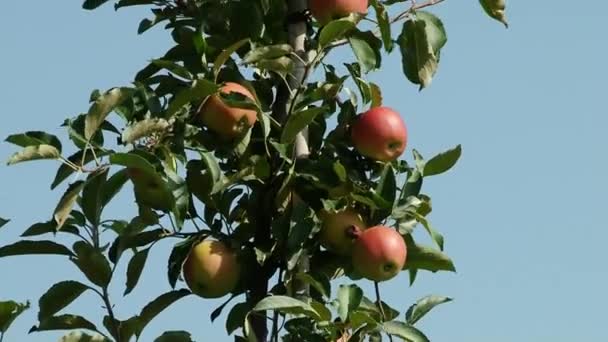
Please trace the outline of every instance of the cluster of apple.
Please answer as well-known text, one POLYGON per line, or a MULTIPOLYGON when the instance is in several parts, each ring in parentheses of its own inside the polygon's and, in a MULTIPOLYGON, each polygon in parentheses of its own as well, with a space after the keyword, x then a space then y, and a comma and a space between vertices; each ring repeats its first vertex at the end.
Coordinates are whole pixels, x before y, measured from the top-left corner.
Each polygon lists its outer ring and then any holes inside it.
MULTIPOLYGON (((353 209, 347 209, 337 212, 321 212, 322 227, 320 233, 320 243, 326 249, 339 255, 352 257, 353 266, 362 277, 375 281, 386 281, 396 276, 403 268, 406 260, 407 250, 403 239, 397 231, 385 226, 368 227, 361 216, 353 209)), ((240 279, 240 266, 237 253, 222 241, 207 239, 195 245, 188 256, 183 266, 184 279, 193 293, 206 298, 215 298, 224 296, 234 290, 240 279)), ((358 116, 350 128, 350 136, 354 149, 364 156, 382 162, 389 162, 395 160, 404 152, 407 142, 407 130, 404 122, 398 113, 387 107, 375 107, 358 116)), ((216 94, 208 98, 199 109, 196 115, 196 120, 223 139, 230 140, 242 136, 256 123, 257 114, 256 110, 232 107, 227 104, 216 94)), ((309 8, 319 23, 324 24, 335 18, 346 16, 352 13, 367 13, 368 0, 309 0, 309 8)), ((218 91, 223 94, 237 93, 251 100, 256 100, 251 91, 238 83, 226 82, 218 91)))

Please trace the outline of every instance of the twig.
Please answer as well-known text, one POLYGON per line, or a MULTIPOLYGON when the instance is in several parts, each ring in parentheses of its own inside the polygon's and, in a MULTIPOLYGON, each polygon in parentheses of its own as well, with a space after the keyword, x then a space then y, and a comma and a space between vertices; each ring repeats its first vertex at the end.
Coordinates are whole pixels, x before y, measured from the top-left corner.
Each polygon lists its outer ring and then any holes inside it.
MULTIPOLYGON (((383 306, 380 294, 379 287, 379 283, 376 281, 374 281, 375 292, 376 294, 377 305, 379 309, 381 316, 381 318, 382 322, 386 321, 386 317, 383 306)), ((388 335, 390 341, 393 342, 392 336, 390 335, 388 335)))

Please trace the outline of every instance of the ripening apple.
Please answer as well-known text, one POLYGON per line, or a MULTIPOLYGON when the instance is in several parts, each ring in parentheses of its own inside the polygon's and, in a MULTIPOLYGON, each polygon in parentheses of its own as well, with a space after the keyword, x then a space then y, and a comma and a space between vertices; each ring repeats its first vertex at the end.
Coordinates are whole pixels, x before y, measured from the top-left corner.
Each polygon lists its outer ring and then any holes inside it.
POLYGON ((407 253, 407 249, 404 241, 400 234, 394 229, 384 226, 376 226, 363 231, 359 234, 354 243, 352 249, 352 262, 354 267, 361 276, 370 280, 379 282, 388 280, 396 276, 403 268, 406 261, 407 253))
POLYGON ((127 168, 127 174, 133 183, 135 196, 137 203, 144 206, 163 211, 169 211, 173 208, 174 198, 165 181, 157 174, 149 173, 141 169, 135 168, 127 168))
POLYGON ((351 140, 356 150, 363 155, 376 160, 386 162, 395 160, 403 153, 406 147, 408 135, 406 126, 399 113, 387 107, 375 107, 357 117, 351 127, 351 140))
POLYGON ((239 282, 240 272, 240 266, 236 252, 224 243, 216 240, 204 240, 192 248, 183 266, 183 272, 184 278, 188 286, 193 293, 204 298, 219 298, 233 291, 239 282))
POLYGON ((322 211, 319 216, 322 221, 322 225, 319 237, 321 245, 330 251, 339 255, 350 256, 354 239, 353 230, 364 230, 367 226, 360 214, 354 210, 349 208, 338 212, 332 212, 322 211))
MULTIPOLYGON (((254 125, 257 119, 257 114, 256 110, 228 106, 217 94, 209 97, 201 107, 197 115, 198 120, 203 124, 223 138, 229 140, 242 136, 254 125)), ((238 93, 255 102, 253 94, 245 87, 237 83, 231 82, 227 82, 219 89, 222 94, 238 93)))
POLYGON ((313 15, 321 25, 325 25, 332 20, 347 16, 353 13, 367 14, 368 0, 309 0, 309 8, 313 15))

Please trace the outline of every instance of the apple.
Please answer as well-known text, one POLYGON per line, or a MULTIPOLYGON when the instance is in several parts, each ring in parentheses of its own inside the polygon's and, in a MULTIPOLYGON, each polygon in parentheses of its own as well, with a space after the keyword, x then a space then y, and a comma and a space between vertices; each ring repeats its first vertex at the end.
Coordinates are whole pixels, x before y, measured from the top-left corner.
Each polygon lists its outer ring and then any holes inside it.
POLYGON ((364 229, 368 226, 364 222, 360 214, 354 210, 349 208, 338 212, 334 212, 322 211, 319 215, 322 222, 319 238, 321 245, 330 251, 338 255, 349 256, 351 253, 354 237, 353 232, 355 230, 359 231, 364 229))
POLYGON ((368 0, 309 0, 309 7, 313 15, 321 25, 325 25, 332 20, 347 16, 353 13, 367 14, 368 0))
POLYGON ((127 174, 133 183, 135 196, 136 200, 138 204, 158 210, 169 211, 173 208, 174 198, 165 181, 158 174, 150 173, 138 168, 127 168, 127 174))
POLYGON ((213 240, 204 240, 193 247, 186 259, 183 268, 183 274, 187 285, 193 293, 204 298, 219 298, 233 291, 237 285, 240 277, 240 266, 237 255, 231 248, 221 241, 213 240))
POLYGON ((355 148, 360 154, 373 159, 386 162, 395 160, 403 153, 406 147, 408 135, 406 126, 399 113, 387 107, 375 107, 362 114, 357 117, 351 127, 351 139, 355 148))
POLYGON ((388 280, 396 276, 403 268, 406 261, 407 253, 407 249, 404 241, 401 235, 394 229, 384 226, 375 226, 359 233, 352 247, 352 260, 354 268, 362 277, 375 281, 380 282, 388 280))
MULTIPOLYGON (((198 120, 203 124, 223 138, 229 140, 242 136, 254 125, 257 119, 257 110, 249 109, 228 106, 219 95, 215 94, 207 98, 207 99, 198 111, 197 116, 198 120)), ((254 101, 255 101, 253 94, 245 87, 237 83, 231 82, 227 82, 219 89, 222 94, 238 93, 254 101)))

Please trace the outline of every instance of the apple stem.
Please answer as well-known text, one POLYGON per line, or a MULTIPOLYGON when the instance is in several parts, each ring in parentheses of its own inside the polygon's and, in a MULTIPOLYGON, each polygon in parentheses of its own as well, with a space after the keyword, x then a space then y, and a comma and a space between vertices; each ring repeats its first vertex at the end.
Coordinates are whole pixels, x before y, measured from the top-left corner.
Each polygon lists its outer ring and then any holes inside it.
POLYGON ((358 239, 360 236, 362 232, 361 228, 360 228, 355 225, 351 225, 345 232, 347 237, 354 239, 358 239))
MULTIPOLYGON (((383 323, 386 319, 386 316, 384 310, 380 294, 379 285, 378 281, 374 281, 374 285, 376 297, 377 305, 379 309, 381 315, 381 319, 383 323)), ((393 342, 392 336, 388 335, 390 341, 393 342)))

